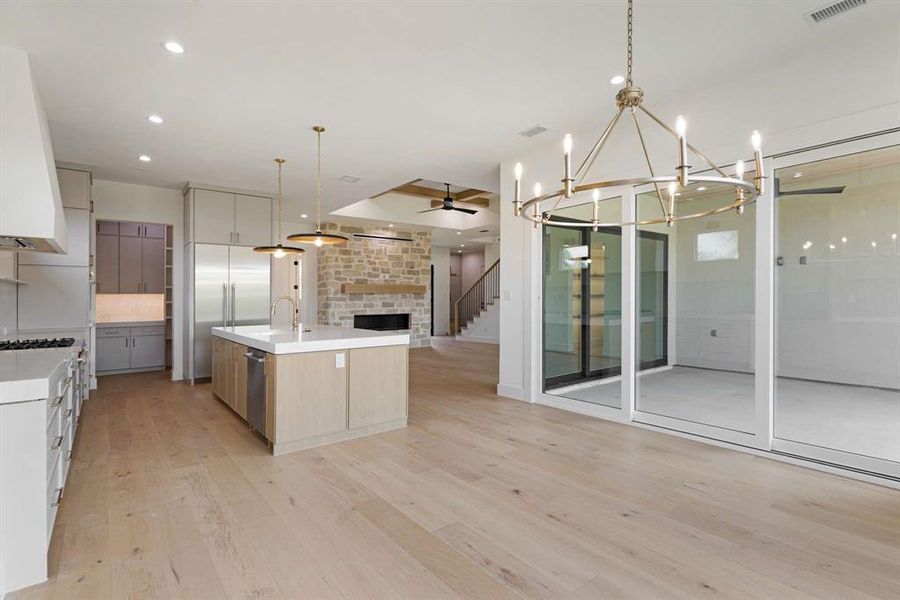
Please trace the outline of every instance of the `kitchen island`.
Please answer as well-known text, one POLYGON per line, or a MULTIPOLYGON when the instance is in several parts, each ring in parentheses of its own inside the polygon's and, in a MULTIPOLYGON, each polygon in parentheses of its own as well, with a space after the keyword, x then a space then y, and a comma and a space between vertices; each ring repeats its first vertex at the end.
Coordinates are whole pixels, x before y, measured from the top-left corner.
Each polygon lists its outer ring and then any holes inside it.
POLYGON ((212 387, 215 394, 268 440, 275 455, 406 427, 408 412, 408 355, 409 335, 404 332, 388 332, 326 326, 301 327, 298 331, 274 329, 267 325, 212 327, 212 387))

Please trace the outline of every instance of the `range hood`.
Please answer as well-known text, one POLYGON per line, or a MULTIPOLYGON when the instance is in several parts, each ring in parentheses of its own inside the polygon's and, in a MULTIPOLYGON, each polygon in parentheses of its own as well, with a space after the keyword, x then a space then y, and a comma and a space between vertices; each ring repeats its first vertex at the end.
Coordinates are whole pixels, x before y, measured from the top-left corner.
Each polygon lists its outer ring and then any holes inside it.
POLYGON ((45 112, 31 73, 28 56, 24 51, 0 46, 0 250, 33 251, 65 253, 67 244, 65 220, 45 112))

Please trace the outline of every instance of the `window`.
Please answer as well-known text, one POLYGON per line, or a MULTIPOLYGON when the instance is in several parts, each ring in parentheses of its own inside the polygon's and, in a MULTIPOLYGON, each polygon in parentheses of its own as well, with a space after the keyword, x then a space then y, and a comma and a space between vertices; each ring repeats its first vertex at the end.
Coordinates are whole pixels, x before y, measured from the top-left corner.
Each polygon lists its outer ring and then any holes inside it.
POLYGON ((724 231, 715 231, 696 234, 696 261, 701 262, 724 260, 735 260, 739 259, 739 239, 737 230, 728 230, 724 231))

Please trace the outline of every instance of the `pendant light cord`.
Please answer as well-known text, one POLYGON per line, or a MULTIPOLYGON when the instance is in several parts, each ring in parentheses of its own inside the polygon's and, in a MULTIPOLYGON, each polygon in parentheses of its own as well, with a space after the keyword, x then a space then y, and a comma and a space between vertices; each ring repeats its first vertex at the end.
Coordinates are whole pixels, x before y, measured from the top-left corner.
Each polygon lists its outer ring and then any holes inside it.
POLYGON ((632 87, 632 64, 633 60, 632 41, 633 5, 633 0, 628 0, 627 5, 627 62, 626 83, 626 87, 632 87))
POLYGON ((278 190, 278 233, 277 244, 282 245, 282 170, 282 164, 286 161, 283 159, 274 159, 278 166, 278 174, 277 178, 278 190))
POLYGON ((316 231, 321 232, 320 206, 321 188, 321 134, 324 129, 325 128, 317 127, 315 129, 317 133, 317 162, 316 185, 316 198, 317 212, 316 231))

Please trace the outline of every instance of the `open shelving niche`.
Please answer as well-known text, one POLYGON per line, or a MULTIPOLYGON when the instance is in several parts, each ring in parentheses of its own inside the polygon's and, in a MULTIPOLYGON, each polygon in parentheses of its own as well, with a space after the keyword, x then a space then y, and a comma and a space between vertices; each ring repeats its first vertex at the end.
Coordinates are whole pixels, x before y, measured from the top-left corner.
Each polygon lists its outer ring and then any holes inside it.
POLYGON ((172 351, 173 345, 173 259, 174 237, 174 229, 173 225, 166 225, 165 240, 165 302, 164 306, 165 332, 165 365, 166 369, 171 369, 173 365, 173 355, 172 351))

